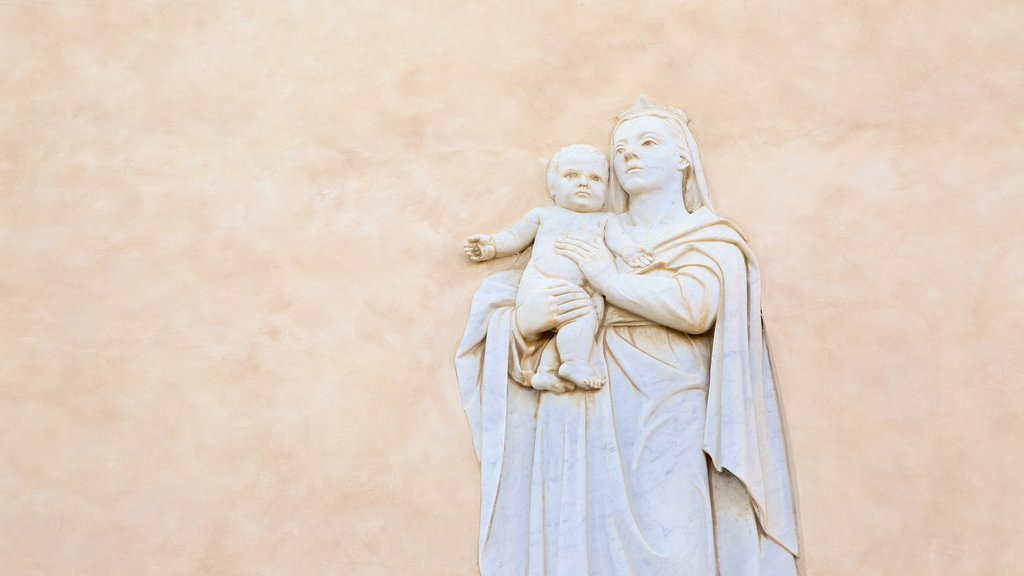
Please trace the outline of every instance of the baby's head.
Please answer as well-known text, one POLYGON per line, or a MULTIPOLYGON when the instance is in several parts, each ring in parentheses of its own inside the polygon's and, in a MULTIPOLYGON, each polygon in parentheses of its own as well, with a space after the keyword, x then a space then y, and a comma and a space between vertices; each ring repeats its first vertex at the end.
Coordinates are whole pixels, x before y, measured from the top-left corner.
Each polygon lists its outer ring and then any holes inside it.
POLYGON ((553 156, 548 167, 547 180, 549 194, 556 205, 577 212, 597 212, 603 208, 608 182, 609 168, 607 157, 596 148, 588 145, 575 144, 561 149, 553 156))

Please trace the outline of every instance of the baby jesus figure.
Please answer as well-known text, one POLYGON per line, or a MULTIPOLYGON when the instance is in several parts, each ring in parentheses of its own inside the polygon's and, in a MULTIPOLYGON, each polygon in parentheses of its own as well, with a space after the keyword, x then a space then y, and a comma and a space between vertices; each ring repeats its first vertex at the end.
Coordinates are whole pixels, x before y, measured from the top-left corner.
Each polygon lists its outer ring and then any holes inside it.
POLYGON ((548 191, 554 202, 553 206, 533 209, 510 229, 494 234, 477 234, 468 238, 463 250, 469 259, 476 262, 517 254, 533 243, 533 251, 518 286, 517 305, 546 278, 561 278, 580 286, 591 295, 593 305, 586 314, 561 326, 552 341, 543 349, 536 373, 524 372, 525 384, 539 390, 565 392, 577 389, 599 389, 607 380, 595 371, 590 360, 604 306, 603 296, 594 292, 575 263, 555 252, 555 240, 566 237, 602 240, 615 255, 634 268, 644 268, 652 263, 651 253, 633 241, 624 231, 615 215, 601 211, 608 183, 609 165, 605 155, 590 145, 572 145, 558 151, 550 162, 547 175, 548 191))

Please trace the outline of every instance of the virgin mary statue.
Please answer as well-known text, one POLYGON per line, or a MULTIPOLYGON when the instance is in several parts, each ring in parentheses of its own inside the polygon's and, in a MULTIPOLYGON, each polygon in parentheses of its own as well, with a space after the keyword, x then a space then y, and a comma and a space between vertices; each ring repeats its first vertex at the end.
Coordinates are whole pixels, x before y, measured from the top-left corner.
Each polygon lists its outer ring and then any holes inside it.
POLYGON ((608 377, 603 388, 559 393, 528 388, 522 374, 535 369, 539 353, 554 329, 578 316, 589 295, 559 279, 514 304, 520 271, 510 270, 488 277, 474 295, 469 321, 456 358, 457 375, 482 473, 479 561, 483 576, 795 576, 798 541, 795 509, 772 364, 762 324, 760 272, 752 253, 738 227, 717 215, 710 201, 698 151, 683 112, 640 99, 614 126, 611 137, 612 181, 607 204, 632 238, 655 254, 655 264, 637 271, 612 257, 603 243, 566 237, 557 244, 558 253, 578 264, 591 288, 605 297, 606 307, 593 361, 608 377))

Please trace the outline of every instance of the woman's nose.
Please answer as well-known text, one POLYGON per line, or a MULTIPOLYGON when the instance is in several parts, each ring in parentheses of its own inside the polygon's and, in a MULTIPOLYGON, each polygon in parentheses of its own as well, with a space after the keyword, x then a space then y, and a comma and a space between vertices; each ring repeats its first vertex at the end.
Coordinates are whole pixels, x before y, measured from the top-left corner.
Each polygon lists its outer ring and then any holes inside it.
POLYGON ((636 159, 638 157, 635 148, 631 146, 627 146, 624 151, 624 160, 636 159))

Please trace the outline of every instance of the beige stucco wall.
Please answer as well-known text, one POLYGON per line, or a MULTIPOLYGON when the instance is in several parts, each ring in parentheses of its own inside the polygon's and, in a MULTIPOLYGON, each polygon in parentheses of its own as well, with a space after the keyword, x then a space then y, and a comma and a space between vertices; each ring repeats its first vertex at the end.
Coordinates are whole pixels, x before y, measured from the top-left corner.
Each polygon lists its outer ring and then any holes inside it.
POLYGON ((745 228, 766 272, 766 322, 777 358, 799 492, 807 575, 1013 575, 1024 570, 1024 462, 1024 299, 1024 232, 1024 5, 1014 0, 974 2, 531 2, 101 2, 17 0, 0 4, 0 569, 4 575, 274 574, 473 575, 479 478, 454 379, 452 359, 474 286, 506 262, 474 266, 461 260, 460 241, 468 233, 499 229, 530 208, 547 203, 542 173, 550 153, 572 141, 604 145, 613 116, 641 94, 688 110, 719 211, 745 228))

